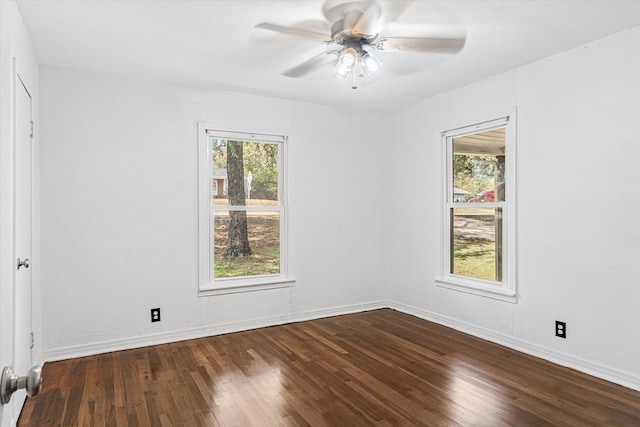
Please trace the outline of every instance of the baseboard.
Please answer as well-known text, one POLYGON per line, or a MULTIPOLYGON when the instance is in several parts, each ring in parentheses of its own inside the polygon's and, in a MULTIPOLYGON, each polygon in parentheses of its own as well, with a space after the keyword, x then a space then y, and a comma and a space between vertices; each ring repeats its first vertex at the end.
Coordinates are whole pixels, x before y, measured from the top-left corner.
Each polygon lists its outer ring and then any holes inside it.
POLYGON ((388 307, 387 301, 375 301, 367 303, 348 305, 323 309, 305 311, 264 318, 253 319, 246 321, 206 326, 184 330, 167 332, 129 338, 103 341, 94 343, 62 347, 42 351, 42 361, 48 362, 88 356, 116 351, 138 348, 167 343, 199 338, 278 325, 316 319, 379 309, 388 307))
POLYGON ((488 341, 561 365, 628 388, 640 391, 640 377, 590 361, 572 356, 535 344, 522 340, 449 317, 405 304, 390 301, 389 308, 433 322, 488 341))
POLYGON ((42 360, 49 362, 104 353, 205 337, 297 322, 385 308, 389 308, 466 333, 485 340, 585 373, 635 390, 640 391, 640 377, 632 374, 569 355, 538 345, 452 318, 406 304, 392 301, 376 301, 367 303, 348 305, 323 309, 311 310, 252 320, 207 326, 185 330, 161 333, 137 337, 99 342, 90 344, 62 347, 43 351, 42 360))

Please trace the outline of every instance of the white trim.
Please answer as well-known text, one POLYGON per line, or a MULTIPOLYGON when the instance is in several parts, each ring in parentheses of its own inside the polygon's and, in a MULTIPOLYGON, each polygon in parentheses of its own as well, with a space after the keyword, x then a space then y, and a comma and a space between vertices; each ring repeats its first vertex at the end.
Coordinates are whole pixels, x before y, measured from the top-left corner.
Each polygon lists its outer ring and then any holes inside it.
POLYGON ((265 205, 247 205, 243 206, 223 205, 215 205, 212 209, 219 212, 234 211, 248 211, 246 212, 252 211, 259 212, 263 211, 274 212, 281 212, 282 210, 281 206, 265 205))
POLYGON ((526 354, 546 360, 558 365, 570 368, 592 376, 612 382, 634 390, 640 391, 640 376, 577 357, 559 352, 555 350, 472 324, 409 305, 397 302, 390 302, 389 308, 429 321, 442 325, 473 336, 495 343, 526 354))
POLYGON ((198 123, 198 143, 197 148, 198 170, 198 228, 197 232, 198 250, 198 280, 197 285, 199 290, 204 284, 208 284, 210 275, 209 264, 211 245, 210 239, 201 238, 206 233, 208 233, 212 226, 211 222, 210 207, 210 196, 211 168, 209 164, 209 160, 211 156, 209 145, 209 138, 207 134, 207 126, 203 123, 198 123))
POLYGON ((374 310, 388 308, 387 301, 372 301, 372 302, 349 305, 325 309, 318 309, 254 319, 245 321, 206 326, 176 331, 164 332, 143 336, 121 339, 109 340, 88 344, 75 345, 55 348, 43 351, 43 360, 50 362, 117 351, 137 348, 211 336, 285 324, 374 310))
POLYGON ((504 127, 509 123, 512 118, 510 117, 513 113, 513 111, 508 114, 506 114, 499 118, 490 120, 482 121, 474 124, 456 128, 441 132, 442 138, 448 138, 459 137, 497 129, 504 127))
POLYGON ((255 133, 250 133, 238 131, 220 130, 217 128, 207 128, 206 133, 209 135, 214 137, 225 138, 242 141, 250 141, 263 142, 280 143, 286 141, 287 137, 281 134, 255 133))
POLYGON ((444 288, 513 303, 517 303, 517 265, 516 202, 517 170, 516 163, 517 159, 516 148, 516 110, 514 106, 511 112, 497 119, 480 122, 442 132, 441 137, 443 149, 444 173, 444 191, 442 199, 442 226, 441 246, 442 250, 441 269, 439 276, 434 280, 436 285, 444 288), (477 204, 453 202, 453 178, 451 168, 453 157, 451 146, 453 138, 491 130, 505 127, 506 138, 505 142, 506 154, 505 174, 507 178, 505 193, 505 201, 477 204), (503 217, 503 231, 502 235, 503 259, 502 265, 503 273, 501 283, 488 281, 455 275, 450 272, 451 259, 450 246, 451 221, 450 210, 455 208, 501 208, 503 217))
POLYGON ((462 277, 457 277, 452 275, 449 279, 436 279, 435 282, 437 286, 457 291, 485 297, 513 303, 517 303, 517 296, 514 292, 492 282, 485 282, 478 279, 474 280, 462 277))
MULTIPOLYGON (((210 287, 200 289, 200 295, 203 296, 223 295, 233 293, 238 293, 272 289, 278 289, 291 287, 295 285, 295 278, 284 278, 277 276, 279 278, 272 280, 267 279, 271 276, 258 276, 253 283, 249 281, 244 281, 240 284, 231 284, 227 286, 221 285, 210 286, 210 287)), ((234 279, 225 279, 229 281, 234 279)))

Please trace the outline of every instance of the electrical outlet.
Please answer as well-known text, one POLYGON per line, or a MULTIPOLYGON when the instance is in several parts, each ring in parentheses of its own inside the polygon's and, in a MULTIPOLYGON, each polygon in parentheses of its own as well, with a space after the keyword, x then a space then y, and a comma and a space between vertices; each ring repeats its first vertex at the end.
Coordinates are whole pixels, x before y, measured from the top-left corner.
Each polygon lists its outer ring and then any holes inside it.
POLYGON ((556 321, 555 323, 556 337, 558 337, 566 339, 566 322, 556 321))
POLYGON ((151 322, 158 322, 161 320, 160 313, 160 308, 154 308, 152 309, 151 310, 151 322))

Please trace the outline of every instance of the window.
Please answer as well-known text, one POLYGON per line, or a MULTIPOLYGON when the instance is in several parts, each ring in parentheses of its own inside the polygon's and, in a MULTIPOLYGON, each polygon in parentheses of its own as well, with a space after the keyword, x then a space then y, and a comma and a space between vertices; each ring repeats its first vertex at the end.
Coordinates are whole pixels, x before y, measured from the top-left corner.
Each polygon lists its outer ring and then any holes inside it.
POLYGON ((293 281, 288 275, 287 267, 286 212, 284 182, 285 136, 230 131, 201 124, 199 137, 200 213, 200 274, 200 291, 206 293, 227 293, 277 287, 290 286, 293 281))
POLYGON ((515 248, 515 172, 514 115, 492 121, 444 132, 446 182, 444 206, 443 264, 441 277, 436 281, 440 286, 514 302, 516 298, 515 248))

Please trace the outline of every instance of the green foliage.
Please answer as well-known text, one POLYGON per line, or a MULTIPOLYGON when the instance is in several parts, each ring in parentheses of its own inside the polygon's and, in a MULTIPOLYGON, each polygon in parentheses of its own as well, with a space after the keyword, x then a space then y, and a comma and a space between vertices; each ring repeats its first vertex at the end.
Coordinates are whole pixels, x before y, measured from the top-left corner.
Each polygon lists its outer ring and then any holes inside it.
MULTIPOLYGON (((278 200, 278 145, 274 144, 246 141, 242 142, 244 169, 245 177, 250 172, 252 176, 251 189, 251 199, 278 200)), ((212 167, 226 169, 227 167, 228 151, 233 149, 233 144, 229 144, 227 140, 223 139, 214 139, 212 162, 212 167)))
POLYGON ((227 139, 214 139, 213 151, 212 160, 212 168, 221 168, 226 169, 227 165, 227 139))
POLYGON ((252 176, 251 193, 251 198, 271 200, 278 200, 278 145, 253 142, 245 142, 243 146, 244 150, 245 170, 245 174, 251 172, 252 176))
POLYGON ((486 189, 490 189, 495 188, 495 180, 496 160, 496 156, 474 156, 463 154, 454 154, 453 163, 453 183, 454 187, 465 190, 471 193, 471 197, 486 189))

